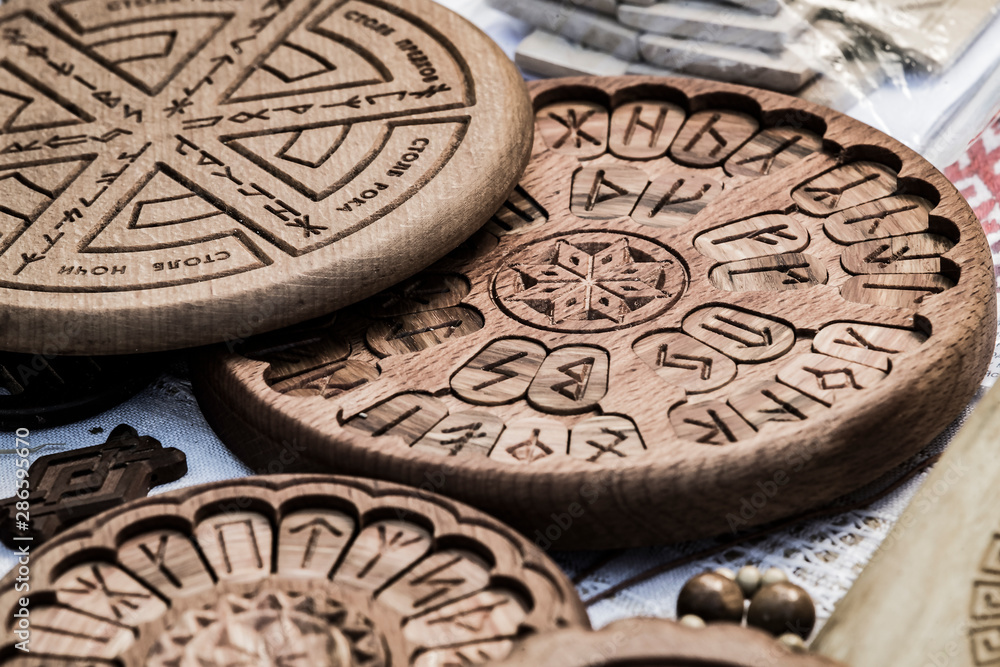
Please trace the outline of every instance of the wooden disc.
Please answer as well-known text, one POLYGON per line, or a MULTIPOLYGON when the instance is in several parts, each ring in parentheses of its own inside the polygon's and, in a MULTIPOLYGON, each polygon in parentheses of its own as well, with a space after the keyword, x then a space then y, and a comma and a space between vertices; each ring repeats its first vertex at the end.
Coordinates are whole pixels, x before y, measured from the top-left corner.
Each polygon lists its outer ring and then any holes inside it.
POLYGON ((973 213, 951 184, 927 162, 895 141, 840 114, 778 94, 712 82, 631 78, 553 80, 533 84, 537 123, 533 160, 520 186, 474 241, 421 275, 324 321, 207 353, 194 367, 203 408, 225 443, 260 471, 287 460, 307 468, 368 474, 418 485, 442 473, 442 491, 515 524, 541 545, 557 548, 609 547, 673 541, 738 530, 801 512, 859 487, 924 447, 968 403, 986 369, 996 332, 995 286, 987 241, 973 213))
MULTIPOLYGON (((95 665, 199 667, 239 665, 370 667, 467 665, 507 657, 517 635, 590 625, 570 582, 550 559, 510 529, 476 511, 430 493, 386 483, 316 475, 263 477, 204 485, 138 501, 101 515, 31 553, 30 655, 17 651, 13 634, 4 633, 0 662, 5 667, 95 665)), ((9 619, 19 604, 14 571, 3 580, 0 609, 9 619)))
POLYGON ((668 620, 648 618, 632 618, 615 622, 598 631, 571 629, 529 638, 518 645, 507 660, 490 663, 490 667, 608 667, 667 665, 697 665, 701 667, 755 667, 762 664, 777 667, 836 667, 841 664, 813 654, 793 652, 765 633, 733 624, 713 624, 703 628, 690 628, 668 620))
POLYGON ((124 401, 146 386, 160 369, 160 360, 154 355, 98 357, 55 357, 37 354, 0 353, 0 386, 5 392, 0 397, 0 430, 13 431, 21 427, 46 428, 78 421, 97 414, 124 401))
POLYGON ((501 204, 521 174, 530 148, 531 111, 522 79, 507 57, 476 27, 430 0, 223 0, 191 4, 129 0, 59 0, 50 4, 11 0, 0 9, 0 305, 0 349, 29 353, 56 347, 60 354, 115 354, 171 349, 234 339, 300 322, 362 299, 422 269, 465 240, 501 204))

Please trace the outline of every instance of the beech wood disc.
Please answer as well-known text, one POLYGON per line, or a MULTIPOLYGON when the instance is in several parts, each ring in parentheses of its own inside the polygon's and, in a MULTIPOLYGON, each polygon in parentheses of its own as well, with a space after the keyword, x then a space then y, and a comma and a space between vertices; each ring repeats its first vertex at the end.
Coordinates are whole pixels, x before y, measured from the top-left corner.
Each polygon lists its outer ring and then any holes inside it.
POLYGON ((531 111, 522 80, 510 61, 482 32, 431 0, 196 0, 167 2, 132 0, 10 0, 0 10, 0 228, 0 349, 29 353, 57 347, 60 354, 132 353, 184 347, 243 337, 303 321, 360 300, 420 270, 466 239, 504 201, 524 168, 530 148, 531 111))
POLYGON ((670 620, 647 618, 631 618, 615 622, 597 631, 588 631, 574 628, 529 638, 517 645, 508 659, 489 663, 490 667, 638 667, 756 667, 763 664, 772 667, 837 667, 841 664, 820 656, 804 653, 795 653, 762 631, 727 623, 711 624, 703 628, 689 628, 670 620))
MULTIPOLYGON (((96 665, 163 667, 230 667, 234 665, 282 665, 288 667, 440 667, 506 658, 516 636, 568 627, 590 627, 571 583, 543 553, 508 528, 467 506, 394 484, 316 475, 263 477, 198 486, 139 501, 105 513, 31 553, 30 655, 15 650, 13 634, 5 632, 0 662, 5 667, 96 665)), ((14 591, 16 570, 3 580, 0 611, 9 620, 21 595, 14 591)))
POLYGON ((358 306, 305 326, 206 353, 195 367, 200 398, 210 421, 230 447, 261 472, 290 466, 374 475, 432 488, 489 511, 525 531, 541 545, 562 548, 620 546, 680 540, 741 529, 801 512, 857 488, 925 446, 971 398, 991 356, 996 320, 995 284, 986 239, 973 213, 951 184, 926 161, 890 138, 840 114, 778 94, 710 82, 633 78, 555 80, 532 84, 537 117, 533 159, 519 188, 477 237, 431 269, 358 306))

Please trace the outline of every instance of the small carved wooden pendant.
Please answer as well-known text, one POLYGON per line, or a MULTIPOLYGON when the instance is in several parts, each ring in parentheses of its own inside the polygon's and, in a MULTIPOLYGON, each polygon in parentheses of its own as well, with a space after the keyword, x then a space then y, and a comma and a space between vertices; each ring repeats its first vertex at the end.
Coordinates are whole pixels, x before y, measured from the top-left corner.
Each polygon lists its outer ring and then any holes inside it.
POLYGON ((986 369, 995 337, 995 285, 987 242, 976 217, 952 185, 925 160, 885 135, 830 110, 777 94, 704 81, 627 78, 553 80, 533 83, 536 115, 534 158, 517 190, 478 235, 437 265, 362 304, 305 325, 207 352, 195 366, 197 390, 209 420, 232 449, 261 472, 279 459, 300 467, 374 474, 416 485, 443 469, 451 473, 442 491, 500 516, 540 542, 560 548, 607 547, 673 541, 742 529, 799 513, 865 484, 927 444, 968 403, 986 369))
MULTIPOLYGON (((234 665, 282 665, 290 667, 437 667, 476 664, 507 657, 517 637, 567 627, 589 628, 586 614, 570 582, 544 553, 498 522, 470 508, 425 491, 366 480, 315 475, 263 477, 183 489, 108 511, 31 555, 31 654, 23 655, 11 647, 16 639, 8 632, 0 645, 0 662, 6 667, 116 664, 125 667, 230 667, 234 665)), ((0 614, 9 619, 18 602, 13 573, 0 584, 0 614)))
POLYGON ((315 317, 364 298, 426 267, 477 230, 511 191, 529 159, 532 113, 522 78, 502 50, 468 22, 431 0, 215 0, 199 3, 128 0, 7 1, 0 9, 0 306, 5 315, 0 350, 84 355, 147 352, 237 339, 315 317))
POLYGON ((0 541, 15 549, 19 544, 15 537, 29 538, 34 545, 50 539, 59 532, 110 508, 145 496, 153 487, 175 481, 187 473, 186 455, 177 448, 163 448, 160 442, 149 436, 139 436, 135 428, 122 424, 113 430, 104 444, 39 457, 29 468, 30 495, 28 499, 29 515, 25 528, 21 529, 16 505, 20 499, 13 497, 0 501, 0 541))
POLYGON ((697 665, 701 667, 754 667, 765 664, 771 667, 844 667, 839 663, 814 654, 793 652, 764 632, 726 623, 712 624, 702 628, 685 627, 671 620, 647 618, 632 618, 615 622, 598 631, 572 629, 531 637, 518 644, 508 659, 490 663, 489 667, 618 667, 626 665, 641 667, 656 665, 697 665))
POLYGON ((141 390, 151 379, 158 370, 154 355, 118 357, 50 357, 40 354, 35 355, 4 353, 0 355, 0 388, 7 391, 0 398, 0 430, 14 430, 21 428, 49 427, 74 422, 95 415, 116 405, 141 390))

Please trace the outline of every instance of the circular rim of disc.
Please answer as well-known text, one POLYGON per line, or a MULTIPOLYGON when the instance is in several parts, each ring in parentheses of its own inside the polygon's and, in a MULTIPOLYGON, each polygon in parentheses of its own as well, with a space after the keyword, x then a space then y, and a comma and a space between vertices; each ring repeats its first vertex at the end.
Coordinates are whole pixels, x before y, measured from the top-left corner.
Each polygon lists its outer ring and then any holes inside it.
MULTIPOLYGON (((588 617, 569 579, 550 558, 514 531, 477 510, 434 494, 390 483, 327 475, 277 475, 253 477, 193 486, 138 500, 105 512, 57 536, 31 554, 32 601, 32 654, 55 659, 43 617, 47 608, 84 610, 92 633, 115 623, 135 637, 130 641, 104 642, 118 647, 106 659, 141 665, 155 647, 164 660, 163 643, 185 627, 186 617, 233 595, 253 600, 274 593, 332 599, 367 626, 381 648, 382 660, 363 664, 385 666, 410 661, 444 646, 479 647, 494 660, 507 656, 520 632, 546 632, 565 627, 589 628, 588 617), (492 609, 514 604, 518 610, 502 621, 495 617, 457 642, 450 626, 435 636, 437 619, 476 612, 477 606, 492 609), (117 605, 122 616, 112 615, 112 603, 97 590, 76 584, 94 576, 116 591, 154 591, 153 600, 132 595, 133 607, 117 605), (463 574, 430 582, 439 587, 433 601, 414 600, 409 579, 422 579, 417 590, 427 593, 427 574, 463 574), (171 577, 162 572, 188 553, 197 553, 200 567, 176 569, 171 577), (306 540, 293 537, 311 526, 321 528, 306 540), (422 625, 423 633, 406 634, 408 624, 422 625), (226 543, 242 545, 237 551, 221 545, 226 543)), ((16 569, 4 577, 0 609, 13 613, 22 594, 14 591, 16 569)), ((71 657, 99 657, 85 653, 87 643, 79 641, 71 657)), ((14 657, 13 642, 10 638, 0 649, 0 657, 14 657)), ((74 614, 59 610, 63 629, 74 622, 74 614)), ((212 640, 195 633, 194 641, 212 640)))
POLYGON ((90 418, 123 403, 147 387, 163 369, 163 359, 154 355, 139 357, 52 357, 0 352, 0 366, 10 377, 7 381, 22 387, 20 392, 0 396, 0 431, 13 431, 21 427, 48 428, 90 418), (37 377, 43 373, 50 373, 58 378, 61 387, 36 389, 37 377), (90 362, 100 368, 84 381, 80 382, 79 367, 90 362), (71 364, 72 376, 66 372, 66 363, 71 364), (37 391, 47 391, 44 398, 37 396, 37 391))
POLYGON ((532 667, 538 665, 549 667, 618 667, 622 665, 654 665, 695 664, 707 667, 748 667, 765 664, 775 667, 834 667, 841 664, 815 654, 793 652, 763 631, 730 623, 714 623, 702 628, 690 628, 668 619, 636 617, 618 620, 596 631, 587 631, 574 628, 530 637, 521 642, 506 660, 491 663, 491 667, 532 667))
MULTIPOLYGON (((824 151, 806 156, 801 172, 778 170, 717 199, 680 227, 658 229, 634 223, 627 217, 582 220, 569 212, 571 178, 588 164, 550 151, 540 130, 517 204, 548 211, 527 227, 501 237, 502 249, 468 264, 475 286, 463 301, 484 314, 485 328, 415 353, 373 357, 383 373, 366 388, 325 398, 314 384, 273 388, 264 375, 278 358, 249 358, 218 348, 206 350, 194 367, 195 390, 208 420, 233 451, 262 473, 281 455, 303 468, 369 475, 418 486, 443 473, 439 491, 487 511, 523 531, 539 544, 562 549, 619 547, 681 541, 741 530, 798 515, 871 482, 924 447, 957 416, 975 392, 991 356, 996 297, 991 258, 983 231, 967 203, 940 172, 904 145, 846 116, 794 98, 752 88, 689 79, 581 78, 533 82, 535 109, 580 98, 616 110, 636 100, 668 100, 689 111, 734 108, 766 123, 790 115, 822 131, 824 151), (943 274, 919 275, 914 280, 957 280, 957 284, 908 308, 845 300, 839 291, 851 279, 878 282, 886 277, 851 276, 841 265, 843 250, 857 243, 838 244, 824 231, 833 215, 808 216, 799 209, 783 216, 806 226, 823 266, 806 261, 817 284, 797 291, 729 293, 713 286, 707 274, 727 261, 709 258, 695 248, 694 237, 763 213, 795 206, 791 191, 846 164, 890 162, 908 192, 936 198, 926 220, 956 236, 939 264, 943 274), (702 275, 662 317, 605 333, 558 334, 500 315, 493 286, 511 257, 538 240, 589 229, 608 234, 640 234, 660 241, 682 257, 687 275, 702 275), (409 419, 408 409, 445 405, 448 414, 496 411, 509 430, 508 409, 574 426, 594 416, 626 417, 640 432, 644 449, 599 465, 574 455, 540 456, 529 464, 476 456, 447 456, 447 448, 414 447, 415 438, 378 434, 376 426, 357 428, 379 401, 401 395, 421 403, 391 408, 409 419), (457 371, 513 355, 475 360, 494 340, 529 338, 544 347, 541 364, 564 345, 603 346, 622 368, 595 409, 572 417, 530 411, 532 377, 526 396, 493 409, 454 398, 457 371), (690 313, 708 313, 721 303, 735 327, 755 327, 773 340, 764 351, 777 347, 788 316, 795 336, 794 347, 777 349, 773 363, 738 362, 733 394, 764 396, 770 402, 738 414, 731 406, 730 383, 704 394, 688 390, 693 381, 665 381, 651 360, 643 362, 630 346, 651 333, 700 336, 692 349, 722 365, 740 350, 701 331, 685 324, 690 313), (864 391, 828 396, 815 387, 795 390, 803 375, 776 377, 789 363, 810 360, 825 349, 820 362, 849 370, 864 391), (858 350, 879 344, 894 353, 872 359, 858 350), (870 327, 856 332, 868 343, 851 342, 848 324, 870 327), (778 410, 788 419, 797 409, 806 417, 779 422, 768 415, 778 410), (690 435, 676 436, 677 423, 689 426, 690 435), (764 321, 742 319, 751 307, 764 321), (825 343, 818 350, 811 343, 822 330, 825 343), (616 394, 615 379, 632 393, 616 394), (711 409, 730 430, 716 427, 711 409), (675 411, 690 405, 698 414, 675 411)), ((343 316, 262 344, 295 351, 295 333, 352 331, 343 316)), ((640 163, 603 155, 601 165, 656 168, 657 160, 640 163)), ((299 363, 305 369, 314 350, 303 346, 299 363)), ((433 429, 430 444, 447 439, 433 429)), ((825 388, 836 389, 848 381, 842 377, 825 388)), ((729 342, 742 332, 729 329, 729 342)))
MULTIPOLYGON (((70 35, 81 8, 52 10, 13 0, 0 9, 8 34, 0 49, 18 62, 26 57, 21 51, 48 46, 47 56, 37 59, 42 87, 54 76, 61 82, 60 113, 78 116, 51 130, 4 134, 24 150, 45 149, 7 157, 6 164, 22 167, 36 160, 94 159, 65 186, 5 250, 11 273, 19 268, 23 251, 25 267, 0 292, 4 314, 0 348, 20 352, 57 349, 59 354, 126 354, 184 348, 245 337, 300 322, 362 299, 418 271, 464 241, 500 205, 521 174, 530 154, 531 111, 521 75, 497 45, 465 18, 429 0, 410 0, 403 8, 389 0, 351 0, 351 45, 362 55, 350 55, 388 81, 318 87, 318 92, 286 93, 303 89, 296 78, 281 91, 238 97, 238 80, 260 74, 238 34, 262 9, 234 0, 219 0, 198 20, 233 14, 206 42, 191 46, 194 57, 182 67, 169 59, 154 96, 146 92, 153 84, 117 63, 110 72, 86 55, 98 47, 73 46, 23 16, 30 10, 70 35), (168 179, 167 192, 177 187, 201 196, 196 203, 226 217, 219 226, 155 235, 156 253, 134 239, 123 259, 125 277, 83 253, 62 250, 60 234, 88 224, 87 248, 116 217, 105 210, 92 223, 86 201, 106 185, 116 214, 138 202, 146 178, 168 179), (351 119, 359 143, 375 141, 351 172, 301 176, 305 156, 287 156, 291 142, 272 157, 246 142, 279 133, 335 131, 351 119), (422 130, 444 148, 402 177, 389 157, 411 159, 411 135, 423 143, 422 130), (199 113, 218 102, 198 102, 210 87, 230 86, 216 129, 201 128, 199 113), (151 144, 116 179, 94 172, 96 165, 137 154, 152 131, 151 144), (396 35, 384 36, 357 21, 365 7, 371 17, 397 14, 396 35), (373 215, 342 209, 382 189, 395 196, 373 215), (420 56, 422 43, 436 59, 423 74, 409 55, 420 56), (201 256, 239 260, 237 269, 214 268, 201 256), (424 36, 414 52, 396 44, 402 34, 424 36), (194 100, 194 107, 169 114, 177 98, 194 100), (176 279, 160 278, 161 270, 198 271, 176 279), (395 105, 379 115, 366 110, 378 104, 395 105), (122 99, 142 108, 142 123, 136 122, 135 109, 122 99), (34 280, 32 267, 42 265, 45 272, 34 280), (242 185, 224 177, 228 166, 242 185), (265 108, 267 122, 250 117, 265 108), (56 273, 70 265, 73 279, 56 273), (196 242, 171 237, 191 233, 196 242), (307 120, 317 113, 330 114, 315 122, 307 120), (43 144, 54 133, 54 150, 43 144), (76 58, 59 60, 69 50, 76 58)), ((278 19, 303 32, 308 22, 344 3, 282 0, 278 19)), ((271 57, 291 59, 273 26, 266 31, 271 57)), ((29 85, 23 73, 9 72, 13 87, 29 85)), ((143 232, 157 234, 155 219, 143 232)), ((122 30, 117 24, 90 32, 122 30)), ((307 134, 303 152, 316 144, 307 134)))

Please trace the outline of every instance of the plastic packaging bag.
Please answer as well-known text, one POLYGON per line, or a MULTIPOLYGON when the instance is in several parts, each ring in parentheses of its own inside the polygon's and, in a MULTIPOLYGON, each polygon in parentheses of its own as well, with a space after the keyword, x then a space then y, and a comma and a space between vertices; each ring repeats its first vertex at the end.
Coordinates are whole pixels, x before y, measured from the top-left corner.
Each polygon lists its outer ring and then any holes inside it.
POLYGON ((1000 97, 1000 50, 994 47, 1000 37, 999 0, 770 0, 485 0, 443 0, 495 34, 502 34, 526 74, 541 76, 651 74, 700 77, 757 86, 795 95, 848 113, 906 143, 941 167, 953 161, 991 118, 1000 97), (513 20, 506 22, 489 8, 503 12, 513 20))

